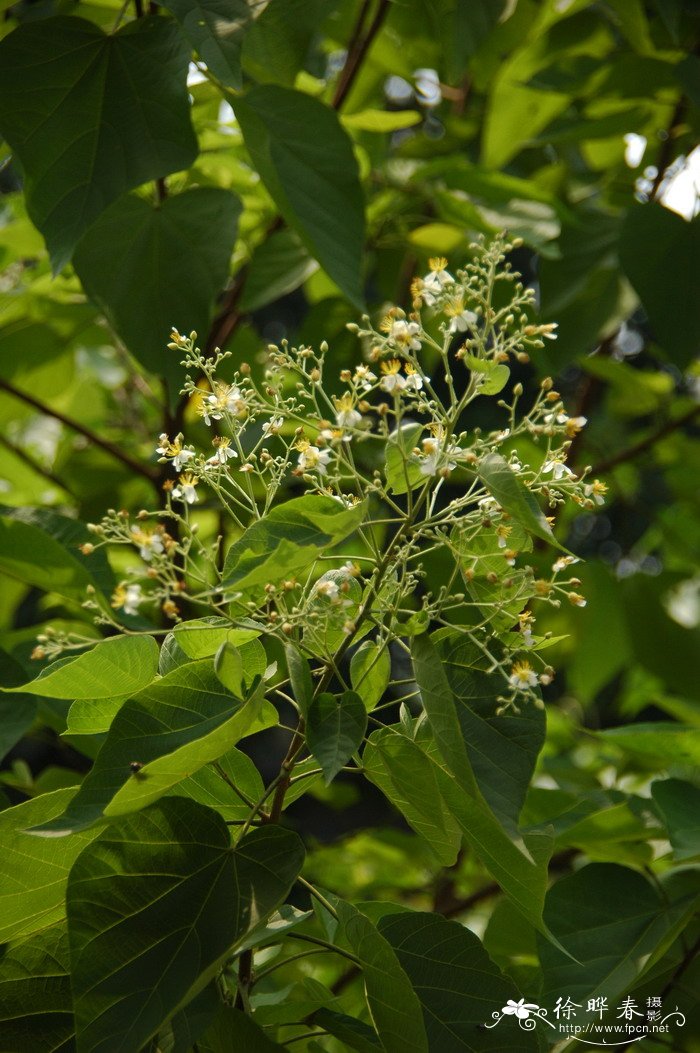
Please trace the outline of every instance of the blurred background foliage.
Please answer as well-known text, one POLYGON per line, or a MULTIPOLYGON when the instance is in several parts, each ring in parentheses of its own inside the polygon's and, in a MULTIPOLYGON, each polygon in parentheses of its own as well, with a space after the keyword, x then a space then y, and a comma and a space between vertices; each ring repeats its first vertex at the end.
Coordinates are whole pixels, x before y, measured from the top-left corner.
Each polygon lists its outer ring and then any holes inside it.
MULTIPOLYGON (((572 467, 591 466, 610 488, 605 508, 567 513, 557 524, 558 538, 585 561, 578 569, 588 606, 548 613, 556 678, 547 691, 549 735, 522 822, 553 821, 558 834, 555 873, 581 858, 642 869, 691 861, 700 851, 694 799, 700 756, 700 603, 697 411, 700 322, 700 221, 696 217, 700 171, 700 4, 695 0, 303 0, 132 3, 0 0, 0 412, 3 422, 0 491, 5 523, 30 522, 74 551, 82 536, 55 515, 88 522, 109 508, 150 506, 161 490, 154 441, 161 431, 199 434, 196 413, 177 396, 182 372, 165 345, 172 324, 259 370, 267 342, 328 343, 337 372, 358 361, 359 347, 345 327, 365 309, 374 315, 393 302, 410 307, 410 282, 436 254, 459 266, 476 234, 505 230, 524 239, 513 261, 536 290, 542 320, 559 322, 559 338, 512 371, 530 397, 549 374, 574 415, 590 422, 572 448, 572 467), (650 795, 649 785, 668 776, 674 793, 650 795)), ((528 971, 534 940, 468 857, 447 873, 386 808, 341 781, 305 800, 305 823, 319 845, 310 863, 310 877, 350 898, 390 898, 468 918, 500 965, 528 971)), ((12 696, 0 702, 3 799, 14 801, 78 781, 90 761, 59 737, 62 717, 47 701, 12 696)), ((69 627, 89 620, 78 601, 56 592, 48 551, 45 575, 30 569, 9 540, 0 555, 0 642, 5 682, 20 683, 39 668, 29 657, 45 624, 69 627)), ((658 967, 661 985, 687 956, 693 924, 658 967)), ((204 505, 199 513, 203 532, 228 531, 204 505)), ((499 419, 475 408, 472 426, 499 427, 499 419)))

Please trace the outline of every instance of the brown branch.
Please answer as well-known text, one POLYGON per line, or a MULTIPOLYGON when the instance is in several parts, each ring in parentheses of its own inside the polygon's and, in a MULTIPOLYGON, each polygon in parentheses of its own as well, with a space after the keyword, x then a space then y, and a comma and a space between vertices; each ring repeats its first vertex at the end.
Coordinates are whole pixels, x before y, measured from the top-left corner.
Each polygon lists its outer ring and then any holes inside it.
POLYGON ((28 453, 5 436, 0 433, 0 443, 33 471, 57 486, 76 500, 77 496, 70 486, 51 471, 43 466, 34 459, 28 453))
POLYGON ((352 42, 332 101, 333 108, 337 110, 342 106, 355 82, 363 61, 376 36, 380 30, 389 11, 390 0, 380 0, 376 13, 366 33, 363 38, 352 42))
POLYGON ((700 406, 696 405, 680 416, 667 422, 662 426, 637 443, 598 462, 592 468, 592 474, 603 474, 620 465, 634 459, 651 448, 660 440, 676 430, 693 421, 700 412, 700 406))
POLYGON ((133 472, 146 479, 155 486, 157 485, 157 474, 155 470, 141 463, 114 443, 102 437, 87 426, 66 416, 66 415, 42 402, 32 395, 17 388, 7 380, 0 379, 0 388, 19 400, 30 406, 43 415, 54 418, 71 430, 81 435, 93 445, 98 447, 115 459, 119 461, 133 472))

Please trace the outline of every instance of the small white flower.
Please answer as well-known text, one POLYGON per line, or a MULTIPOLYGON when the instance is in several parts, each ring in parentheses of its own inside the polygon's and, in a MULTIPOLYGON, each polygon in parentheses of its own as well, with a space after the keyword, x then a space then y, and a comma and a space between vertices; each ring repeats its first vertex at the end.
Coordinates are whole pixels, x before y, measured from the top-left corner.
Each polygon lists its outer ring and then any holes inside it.
POLYGON ((339 595, 339 585, 334 581, 329 579, 324 581, 319 582, 316 587, 316 593, 326 597, 331 600, 337 599, 339 595))
POLYGON ((538 682, 537 676, 528 661, 520 661, 513 664, 510 675, 508 679, 509 685, 515 690, 524 691, 537 686, 538 682))
POLYGON ((231 448, 230 441, 227 437, 221 437, 217 443, 214 455, 207 460, 207 464, 212 465, 225 465, 229 459, 238 457, 237 452, 231 448))
POLYGON ((280 416, 274 416, 262 425, 262 434, 266 436, 278 434, 284 423, 284 419, 280 416))
POLYGON ((358 365, 355 370, 354 376, 354 380, 364 391, 369 390, 377 379, 376 375, 372 373, 368 366, 364 365, 358 365))
POLYGON ((401 362, 397 359, 390 359, 390 360, 382 362, 380 367, 383 375, 380 384, 381 389, 388 393, 392 394, 401 392, 406 386, 406 379, 401 373, 401 362))
POLYGON ((157 531, 150 532, 142 530, 137 525, 131 525, 131 532, 135 544, 139 546, 139 553, 142 559, 149 562, 154 554, 162 554, 164 551, 163 539, 161 533, 157 531))
MULTIPOLYGON (((406 364, 405 368, 406 378, 404 384, 404 388, 407 390, 420 391, 423 387, 423 379, 411 364, 406 364)), ((425 379, 429 381, 429 377, 425 379)))
POLYGON ((552 472, 553 480, 558 481, 567 477, 572 477, 574 474, 559 457, 553 457, 542 466, 542 472, 547 473, 552 472))
POLYGON ((189 461, 195 457, 195 451, 190 447, 185 447, 182 441, 184 437, 180 433, 171 443, 166 433, 162 433, 159 437, 160 446, 156 447, 156 452, 160 454, 163 459, 172 459, 172 464, 175 470, 179 472, 189 461))
POLYGON ((121 609, 127 615, 137 615, 139 606, 143 599, 141 586, 137 583, 128 584, 123 582, 118 585, 113 594, 111 601, 111 606, 116 609, 121 609))
POLYGON ((179 485, 172 490, 172 495, 174 498, 190 505, 198 502, 198 496, 195 488, 198 484, 198 480, 189 472, 185 472, 179 478, 179 485))
POLYGON ((332 455, 330 450, 317 447, 305 441, 297 445, 297 449, 299 449, 298 466, 302 471, 311 471, 316 470, 322 475, 326 474, 328 464, 332 455))
POLYGON ((593 500, 597 504, 602 506, 605 502, 605 497, 608 488, 606 484, 598 480, 594 480, 593 483, 585 485, 584 490, 585 495, 593 500))
POLYGON ((472 311, 465 308, 461 295, 445 305, 444 310, 445 314, 451 319, 449 326, 450 333, 465 332, 470 328, 474 328, 477 323, 477 315, 472 311))
POLYGON ((579 558, 571 556, 562 556, 555 561, 552 567, 552 570, 555 574, 560 572, 570 565, 580 562, 579 558))
POLYGON ((354 406, 354 399, 352 393, 346 392, 343 396, 335 399, 336 413, 336 421, 339 428, 353 428, 360 424, 362 420, 362 415, 354 406))
POLYGON ((497 512, 500 507, 495 498, 490 495, 487 495, 476 502, 484 515, 491 515, 497 512))
POLYGON ((556 413, 549 413, 545 415, 543 419, 545 424, 549 425, 558 424, 565 424, 568 422, 569 418, 565 412, 561 411, 556 413))
POLYGON ((443 258, 433 258, 429 260, 430 271, 422 280, 421 294, 424 301, 428 306, 434 305, 437 299, 442 293, 445 285, 453 283, 454 279, 451 274, 447 271, 447 260, 443 258))
POLYGON ((236 386, 215 382, 214 391, 203 398, 200 412, 204 419, 206 425, 210 425, 212 420, 221 420, 225 412, 240 418, 246 412, 246 404, 240 389, 236 386))
POLYGON ((417 351, 421 350, 421 345, 418 335, 420 332, 420 326, 415 322, 408 322, 404 319, 398 319, 392 323, 389 332, 389 339, 403 349, 417 351))

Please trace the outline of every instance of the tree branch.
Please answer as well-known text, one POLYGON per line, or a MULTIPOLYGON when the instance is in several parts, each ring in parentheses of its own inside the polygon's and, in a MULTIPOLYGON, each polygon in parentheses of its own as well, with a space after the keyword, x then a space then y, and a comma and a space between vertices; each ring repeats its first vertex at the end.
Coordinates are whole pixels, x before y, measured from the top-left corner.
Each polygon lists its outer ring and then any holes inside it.
POLYGON ((662 426, 637 443, 598 462, 592 468, 592 474, 597 475, 605 473, 621 464, 634 459, 652 447, 661 439, 689 423, 700 414, 700 406, 696 405, 680 416, 667 422, 662 426))
POLYGON ((54 418, 71 430, 85 437, 91 444, 100 448, 136 474, 147 479, 157 490, 157 474, 155 470, 137 460, 114 443, 102 437, 87 426, 68 417, 64 414, 42 402, 32 395, 17 388, 7 380, 0 379, 0 388, 19 400, 30 406, 43 415, 54 418))

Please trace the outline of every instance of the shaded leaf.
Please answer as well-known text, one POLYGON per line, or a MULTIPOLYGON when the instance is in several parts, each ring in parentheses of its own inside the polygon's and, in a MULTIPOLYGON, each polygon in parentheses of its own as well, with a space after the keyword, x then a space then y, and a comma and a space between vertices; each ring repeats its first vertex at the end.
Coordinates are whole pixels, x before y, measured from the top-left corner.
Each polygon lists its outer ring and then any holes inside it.
POLYGON ((297 72, 302 68, 313 36, 318 28, 323 6, 320 0, 275 0, 274 4, 268 4, 250 28, 243 45, 243 62, 245 70, 256 82, 293 86, 297 72))
POLYGON ((350 672, 352 687, 360 695, 368 713, 379 703, 388 686, 391 674, 391 656, 387 644, 380 645, 372 641, 367 640, 360 645, 352 656, 350 664, 350 672))
POLYGON ((55 272, 68 262, 79 239, 109 204, 126 191, 146 182, 189 167, 196 157, 197 146, 190 120, 186 83, 189 53, 176 26, 165 18, 149 17, 135 20, 111 36, 92 23, 77 17, 55 17, 23 24, 0 43, 0 129, 20 160, 25 173, 25 196, 29 215, 45 237, 55 272))
POLYGON ((697 819, 700 814, 700 788, 690 783, 677 779, 666 779, 653 782, 651 786, 652 798, 667 827, 676 859, 687 860, 700 855, 700 824, 697 819))
POLYGON ((221 1007, 218 1018, 201 1039, 198 1045, 200 1053, 243 1053, 275 1053, 286 1048, 272 1041, 248 1014, 231 1006, 221 1007))
POLYGON ((337 696, 329 693, 324 693, 315 698, 309 707, 306 732, 308 745, 323 770, 325 782, 329 784, 361 745, 367 726, 367 713, 361 698, 354 691, 347 691, 337 696))
POLYGON ((17 1053, 74 1053, 75 1048, 70 975, 68 936, 64 926, 53 926, 23 942, 4 948, 0 954, 0 1048, 17 1053))
POLYGON ((236 100, 235 111, 247 146, 257 170, 285 220, 294 228, 309 251, 350 300, 358 307, 362 304, 361 264, 364 241, 364 202, 352 146, 335 113, 318 100, 291 89, 270 85, 261 85, 250 90, 245 97, 236 100))
POLYGON ((301 710, 302 715, 306 718, 313 698, 314 687, 310 669, 308 662, 293 643, 288 643, 285 648, 288 670, 294 697, 301 710))
POLYGON ((521 481, 502 456, 492 452, 480 462, 479 473, 487 489, 503 509, 531 533, 553 544, 558 545, 550 526, 539 506, 535 497, 521 481))
POLYGON ((77 860, 70 874, 67 899, 75 1015, 79 1049, 88 1053, 99 1050, 128 1053, 141 1048, 167 1020, 205 986, 232 945, 284 898, 303 861, 303 849, 297 835, 276 827, 252 831, 234 850, 222 817, 192 801, 165 799, 160 804, 107 829, 77 860))
POLYGON ((76 250, 74 264, 86 293, 101 309, 135 358, 148 370, 168 378, 176 391, 184 378, 180 354, 166 347, 172 327, 206 334, 213 316, 217 297, 228 276, 230 261, 241 207, 238 198, 229 191, 212 187, 199 187, 169 197, 155 208, 142 198, 132 195, 121 198, 92 225, 76 250))
POLYGON ((425 481, 426 477, 421 473, 420 466, 411 454, 425 428, 420 424, 408 423, 391 433, 386 443, 385 462, 385 475, 389 492, 396 494, 403 494, 415 489, 425 481))
POLYGON ((240 89, 242 85, 240 54, 244 36, 251 22, 252 10, 246 0, 198 0, 194 4, 188 0, 168 0, 164 5, 178 20, 186 37, 202 61, 222 83, 235 89, 240 89))

